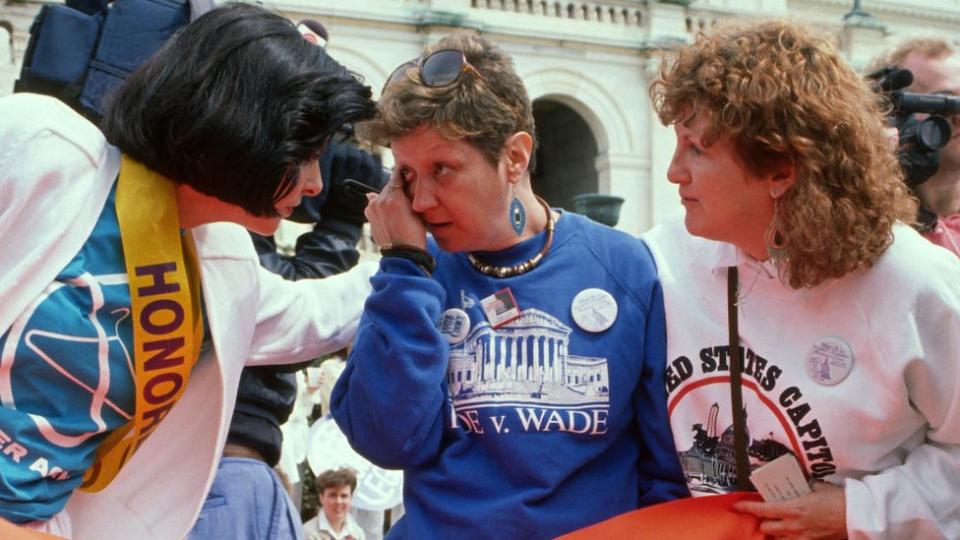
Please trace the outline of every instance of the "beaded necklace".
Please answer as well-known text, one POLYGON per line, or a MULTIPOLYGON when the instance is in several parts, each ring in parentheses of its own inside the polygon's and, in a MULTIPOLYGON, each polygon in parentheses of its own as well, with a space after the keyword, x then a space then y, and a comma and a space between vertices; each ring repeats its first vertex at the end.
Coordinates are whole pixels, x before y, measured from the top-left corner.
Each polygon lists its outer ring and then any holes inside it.
POLYGON ((552 245, 553 236, 555 228, 555 222, 549 205, 541 197, 536 197, 537 201, 541 204, 547 214, 546 235, 544 245, 541 249, 535 256, 528 260, 511 266, 496 266, 485 263, 479 260, 471 253, 467 254, 469 261, 476 270, 486 275, 502 278, 515 276, 523 274, 531 270, 540 263, 552 245))

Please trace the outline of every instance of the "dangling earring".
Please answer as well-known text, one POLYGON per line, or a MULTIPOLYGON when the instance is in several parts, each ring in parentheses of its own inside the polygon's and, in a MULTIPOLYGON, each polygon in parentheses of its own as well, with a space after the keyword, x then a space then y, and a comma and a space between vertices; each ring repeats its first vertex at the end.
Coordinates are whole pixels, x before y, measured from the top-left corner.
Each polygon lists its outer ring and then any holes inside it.
POLYGON ((518 236, 522 235, 525 225, 526 216, 524 207, 516 193, 516 186, 514 183, 513 190, 513 196, 509 208, 509 217, 512 228, 518 236))
POLYGON ((772 219, 765 231, 764 238, 765 243, 768 254, 777 265, 787 257, 786 242, 781 231, 781 227, 779 207, 779 199, 774 197, 774 210, 772 219))

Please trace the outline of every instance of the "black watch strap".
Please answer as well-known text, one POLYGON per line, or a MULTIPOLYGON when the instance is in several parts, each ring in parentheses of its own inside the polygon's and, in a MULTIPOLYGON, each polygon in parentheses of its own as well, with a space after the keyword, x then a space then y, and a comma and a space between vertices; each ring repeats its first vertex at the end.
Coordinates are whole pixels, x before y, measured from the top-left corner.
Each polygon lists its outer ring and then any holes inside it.
POLYGON ((382 257, 397 257, 406 259, 411 261, 423 270, 428 276, 432 274, 436 267, 436 262, 433 256, 425 250, 415 246, 403 244, 387 244, 379 250, 382 257))

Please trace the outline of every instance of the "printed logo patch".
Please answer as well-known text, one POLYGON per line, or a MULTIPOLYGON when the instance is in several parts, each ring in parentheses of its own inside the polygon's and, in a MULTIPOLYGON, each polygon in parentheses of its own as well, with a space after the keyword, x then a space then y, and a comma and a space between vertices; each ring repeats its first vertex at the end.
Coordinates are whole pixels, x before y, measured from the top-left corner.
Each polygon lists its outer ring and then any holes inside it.
POLYGON ((511 291, 509 288, 504 288, 481 300, 481 304, 487 319, 493 328, 497 328, 519 317, 521 312, 511 291))

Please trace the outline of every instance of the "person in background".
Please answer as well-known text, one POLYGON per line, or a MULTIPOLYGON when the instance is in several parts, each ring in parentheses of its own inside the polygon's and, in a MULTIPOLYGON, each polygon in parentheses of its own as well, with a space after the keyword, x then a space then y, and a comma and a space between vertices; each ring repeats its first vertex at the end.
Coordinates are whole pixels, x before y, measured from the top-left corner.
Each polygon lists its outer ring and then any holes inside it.
MULTIPOLYGON (((960 256, 960 115, 947 115, 953 133, 950 142, 938 150, 939 165, 934 175, 914 187, 914 192, 921 204, 921 233, 929 240, 960 256)), ((893 51, 874 62, 878 67, 891 66, 909 70, 913 75, 913 83, 904 90, 917 93, 960 96, 960 52, 945 39, 929 38, 916 38, 901 43, 893 51)))
POLYGON ((389 144, 395 161, 394 176, 381 193, 371 197, 366 213, 383 259, 346 367, 331 395, 332 416, 357 451, 379 466, 404 470, 404 516, 389 530, 388 538, 550 538, 635 508, 686 494, 666 417, 663 373, 665 336, 660 288, 651 256, 640 240, 575 214, 557 211, 533 193, 530 179, 536 136, 530 100, 509 56, 486 39, 468 32, 447 36, 395 70, 384 89, 375 120, 358 126, 358 134, 389 144))
MULTIPOLYGON (((280 460, 283 438, 280 427, 286 422, 294 408, 297 392, 296 372, 314 363, 312 359, 304 363, 270 366, 245 367, 241 374, 235 406, 218 471, 203 509, 190 534, 192 540, 227 538, 234 540, 278 540, 303 538, 299 511, 277 478, 275 470, 280 460)), ((279 254, 273 237, 251 233, 262 267, 289 280, 323 278, 343 272, 357 264, 359 256, 356 246, 361 234, 364 217, 365 199, 343 188, 343 180, 350 178, 380 189, 382 182, 381 165, 372 155, 346 143, 330 140, 318 164, 324 184, 320 194, 304 197, 288 218, 314 225, 297 239, 294 255, 279 254)), ((326 31, 318 21, 307 20, 297 24, 302 34, 308 26, 326 35, 326 31)))
POLYGON ((352 501, 353 493, 357 486, 357 477, 354 471, 348 468, 323 471, 316 479, 315 484, 316 490, 321 507, 316 516, 304 523, 303 528, 305 540, 365 540, 364 532, 349 513, 352 501))
MULTIPOLYGON (((306 362, 286 365, 246 367, 242 371, 235 406, 217 475, 205 506, 189 537, 194 540, 218 538, 245 539, 301 538, 301 524, 296 506, 279 486, 273 470, 280 460, 283 440, 280 428, 287 420, 293 410, 297 394, 296 372, 314 363, 313 359, 306 362)), ((273 237, 251 233, 262 267, 289 280, 328 277, 347 270, 357 264, 359 256, 356 246, 361 233, 365 200, 335 187, 345 178, 362 179, 363 183, 379 188, 382 179, 379 164, 371 155, 348 144, 331 142, 320 161, 321 175, 325 179, 323 191, 318 195, 304 198, 291 217, 301 221, 315 219, 314 227, 297 238, 294 255, 283 255, 277 252, 273 237)))
POLYGON ((123 83, 109 105, 100 131, 56 99, 23 93, 0 99, 0 244, 0 348, 2 352, 0 425, 6 451, 0 492, 0 517, 20 526, 82 540, 105 538, 184 538, 199 513, 220 457, 242 366, 304 361, 340 349, 352 339, 369 285, 369 265, 330 279, 287 282, 259 267, 247 230, 270 235, 303 197, 317 195, 323 187, 317 159, 340 125, 372 116, 370 89, 302 37, 290 21, 253 5, 233 4, 210 11, 180 31, 123 83))
POLYGON ((659 225, 643 236, 653 253, 664 291, 668 338, 666 376, 670 420, 687 483, 694 496, 732 491, 763 465, 779 458, 812 481, 812 492, 779 502, 737 502, 733 509, 760 517, 762 533, 778 538, 832 538, 889 539, 960 538, 960 267, 953 255, 927 242, 909 224, 917 212, 886 134, 886 122, 870 87, 843 59, 830 38, 795 23, 774 21, 727 27, 697 38, 665 65, 650 91, 659 119, 675 128, 677 142, 667 179, 677 186, 685 215, 659 225), (741 383, 730 388, 736 366, 742 367, 741 383), (742 406, 732 406, 737 388, 741 392, 742 406))

